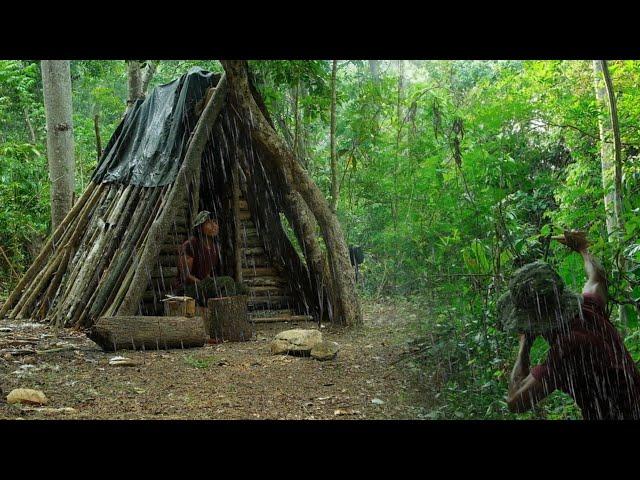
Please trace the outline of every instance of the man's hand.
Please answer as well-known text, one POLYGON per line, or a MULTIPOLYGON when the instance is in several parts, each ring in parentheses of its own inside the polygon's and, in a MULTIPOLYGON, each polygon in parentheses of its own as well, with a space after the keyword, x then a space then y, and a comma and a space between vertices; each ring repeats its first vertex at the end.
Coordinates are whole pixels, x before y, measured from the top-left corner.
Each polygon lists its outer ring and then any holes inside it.
POLYGON ((586 238, 586 232, 577 230, 572 230, 570 231, 566 230, 563 235, 557 236, 553 236, 552 238, 563 244, 567 246, 574 251, 581 252, 587 249, 589 245, 588 241, 586 238))

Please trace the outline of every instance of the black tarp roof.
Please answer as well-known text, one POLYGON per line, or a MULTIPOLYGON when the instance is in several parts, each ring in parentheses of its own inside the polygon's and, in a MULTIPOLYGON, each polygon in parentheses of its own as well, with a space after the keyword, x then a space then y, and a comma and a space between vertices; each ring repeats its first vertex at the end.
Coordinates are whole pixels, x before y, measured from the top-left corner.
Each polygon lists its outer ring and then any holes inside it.
POLYGON ((220 75, 206 71, 198 67, 194 67, 178 79, 157 87, 143 100, 138 100, 125 116, 109 141, 91 180, 97 183, 115 182, 148 187, 162 186, 173 182, 182 163, 190 135, 196 125, 197 117, 194 111, 195 104, 203 98, 207 89, 218 82, 220 75))

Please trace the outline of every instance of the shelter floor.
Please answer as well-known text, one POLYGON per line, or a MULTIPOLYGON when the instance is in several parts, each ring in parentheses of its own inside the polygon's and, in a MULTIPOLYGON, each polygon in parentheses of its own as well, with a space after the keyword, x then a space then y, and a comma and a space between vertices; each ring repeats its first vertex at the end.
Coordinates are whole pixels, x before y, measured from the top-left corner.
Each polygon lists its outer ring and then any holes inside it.
POLYGON ((0 327, 10 327, 12 332, 0 332, 0 344, 21 338, 35 343, 20 346, 38 350, 62 348, 78 348, 35 355, 0 358, 0 419, 357 419, 425 419, 434 394, 427 377, 418 382, 415 373, 405 368, 401 359, 411 351, 411 320, 424 313, 382 304, 365 304, 365 325, 351 329, 327 326, 321 330, 325 339, 339 342, 341 349, 336 359, 322 362, 310 358, 270 354, 269 343, 277 332, 292 328, 317 327, 317 324, 259 324, 255 341, 212 345, 194 349, 138 352, 122 351, 115 353, 104 352, 81 333, 69 330, 58 331, 42 324, 0 322, 0 327), (31 388, 43 391, 50 401, 44 408, 6 403, 6 396, 13 388, 31 388), (134 367, 109 366, 109 359, 117 355, 125 356, 140 363, 134 367))

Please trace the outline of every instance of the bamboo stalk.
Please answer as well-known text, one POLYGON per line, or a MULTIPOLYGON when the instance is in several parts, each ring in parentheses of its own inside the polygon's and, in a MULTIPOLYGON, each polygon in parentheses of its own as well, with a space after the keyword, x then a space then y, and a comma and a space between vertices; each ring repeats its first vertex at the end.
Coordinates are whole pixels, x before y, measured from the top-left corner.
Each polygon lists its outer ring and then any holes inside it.
POLYGON ((129 224, 131 220, 133 212, 138 204, 139 196, 142 187, 136 185, 129 193, 127 199, 119 209, 115 209, 108 220, 109 225, 116 224, 110 229, 105 240, 106 249, 103 251, 98 265, 90 279, 82 297, 79 302, 78 314, 74 315, 70 322, 73 325, 82 326, 89 313, 89 308, 93 300, 97 295, 103 270, 112 262, 114 252, 123 232, 129 224))
POLYGON ((99 315, 95 315, 94 318, 111 315, 116 310, 123 298, 129 283, 132 273, 131 265, 135 256, 135 251, 140 249, 140 247, 146 237, 147 232, 154 220, 153 212, 159 211, 165 203, 169 186, 165 186, 161 188, 154 188, 152 192, 149 204, 151 208, 145 211, 146 214, 142 216, 143 221, 136 225, 135 235, 132 236, 131 242, 126 251, 121 255, 124 261, 117 274, 117 283, 120 287, 116 289, 112 287, 109 290, 110 294, 102 308, 99 315))
POLYGON ((62 260, 50 284, 42 298, 40 304, 40 306, 35 315, 36 319, 42 319, 45 315, 45 311, 50 307, 52 302, 48 300, 58 288, 64 275, 70 255, 70 247, 67 246, 62 248, 64 251, 62 260))
POLYGON ((15 287, 0 310, 0 319, 14 306, 16 301, 21 295, 23 290, 41 269, 44 263, 49 260, 48 254, 51 250, 53 245, 63 234, 71 222, 75 221, 77 213, 83 209, 89 198, 93 196, 96 189, 96 184, 91 182, 81 197, 44 245, 40 253, 15 287))
MULTIPOLYGON (((59 263, 60 257, 60 253, 54 255, 48 262, 43 265, 44 271, 36 282, 29 285, 24 291, 22 296, 11 312, 8 318, 22 318, 29 313, 29 309, 40 292, 51 271, 51 266, 55 263, 59 263), (24 308, 25 304, 29 305, 27 309, 24 308)), ((66 232, 59 240, 68 242, 74 238, 76 234, 82 227, 83 222, 82 213, 90 209, 99 197, 100 187, 82 210, 80 214, 77 222, 71 224, 66 232)))

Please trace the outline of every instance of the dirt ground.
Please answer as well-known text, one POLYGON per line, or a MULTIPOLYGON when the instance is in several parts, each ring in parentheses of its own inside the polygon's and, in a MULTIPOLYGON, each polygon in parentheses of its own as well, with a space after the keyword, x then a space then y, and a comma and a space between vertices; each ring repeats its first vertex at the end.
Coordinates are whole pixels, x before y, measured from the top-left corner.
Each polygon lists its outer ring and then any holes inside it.
POLYGON ((411 351, 411 323, 425 313, 390 305, 365 304, 365 325, 351 329, 336 328, 328 325, 321 328, 324 338, 338 342, 341 348, 335 360, 321 362, 311 358, 270 354, 269 344, 277 332, 292 328, 317 328, 317 324, 282 324, 258 327, 254 341, 211 345, 195 349, 136 352, 130 351, 104 352, 81 333, 70 330, 56 330, 45 325, 27 322, 0 322, 0 350, 36 350, 35 355, 0 354, 0 419, 414 419, 427 418, 433 392, 427 377, 419 381, 403 360, 411 351), (50 401, 45 407, 7 404, 6 397, 13 388, 30 388, 43 391, 50 401), (109 360, 118 354, 138 362, 137 367, 109 366, 109 360))

